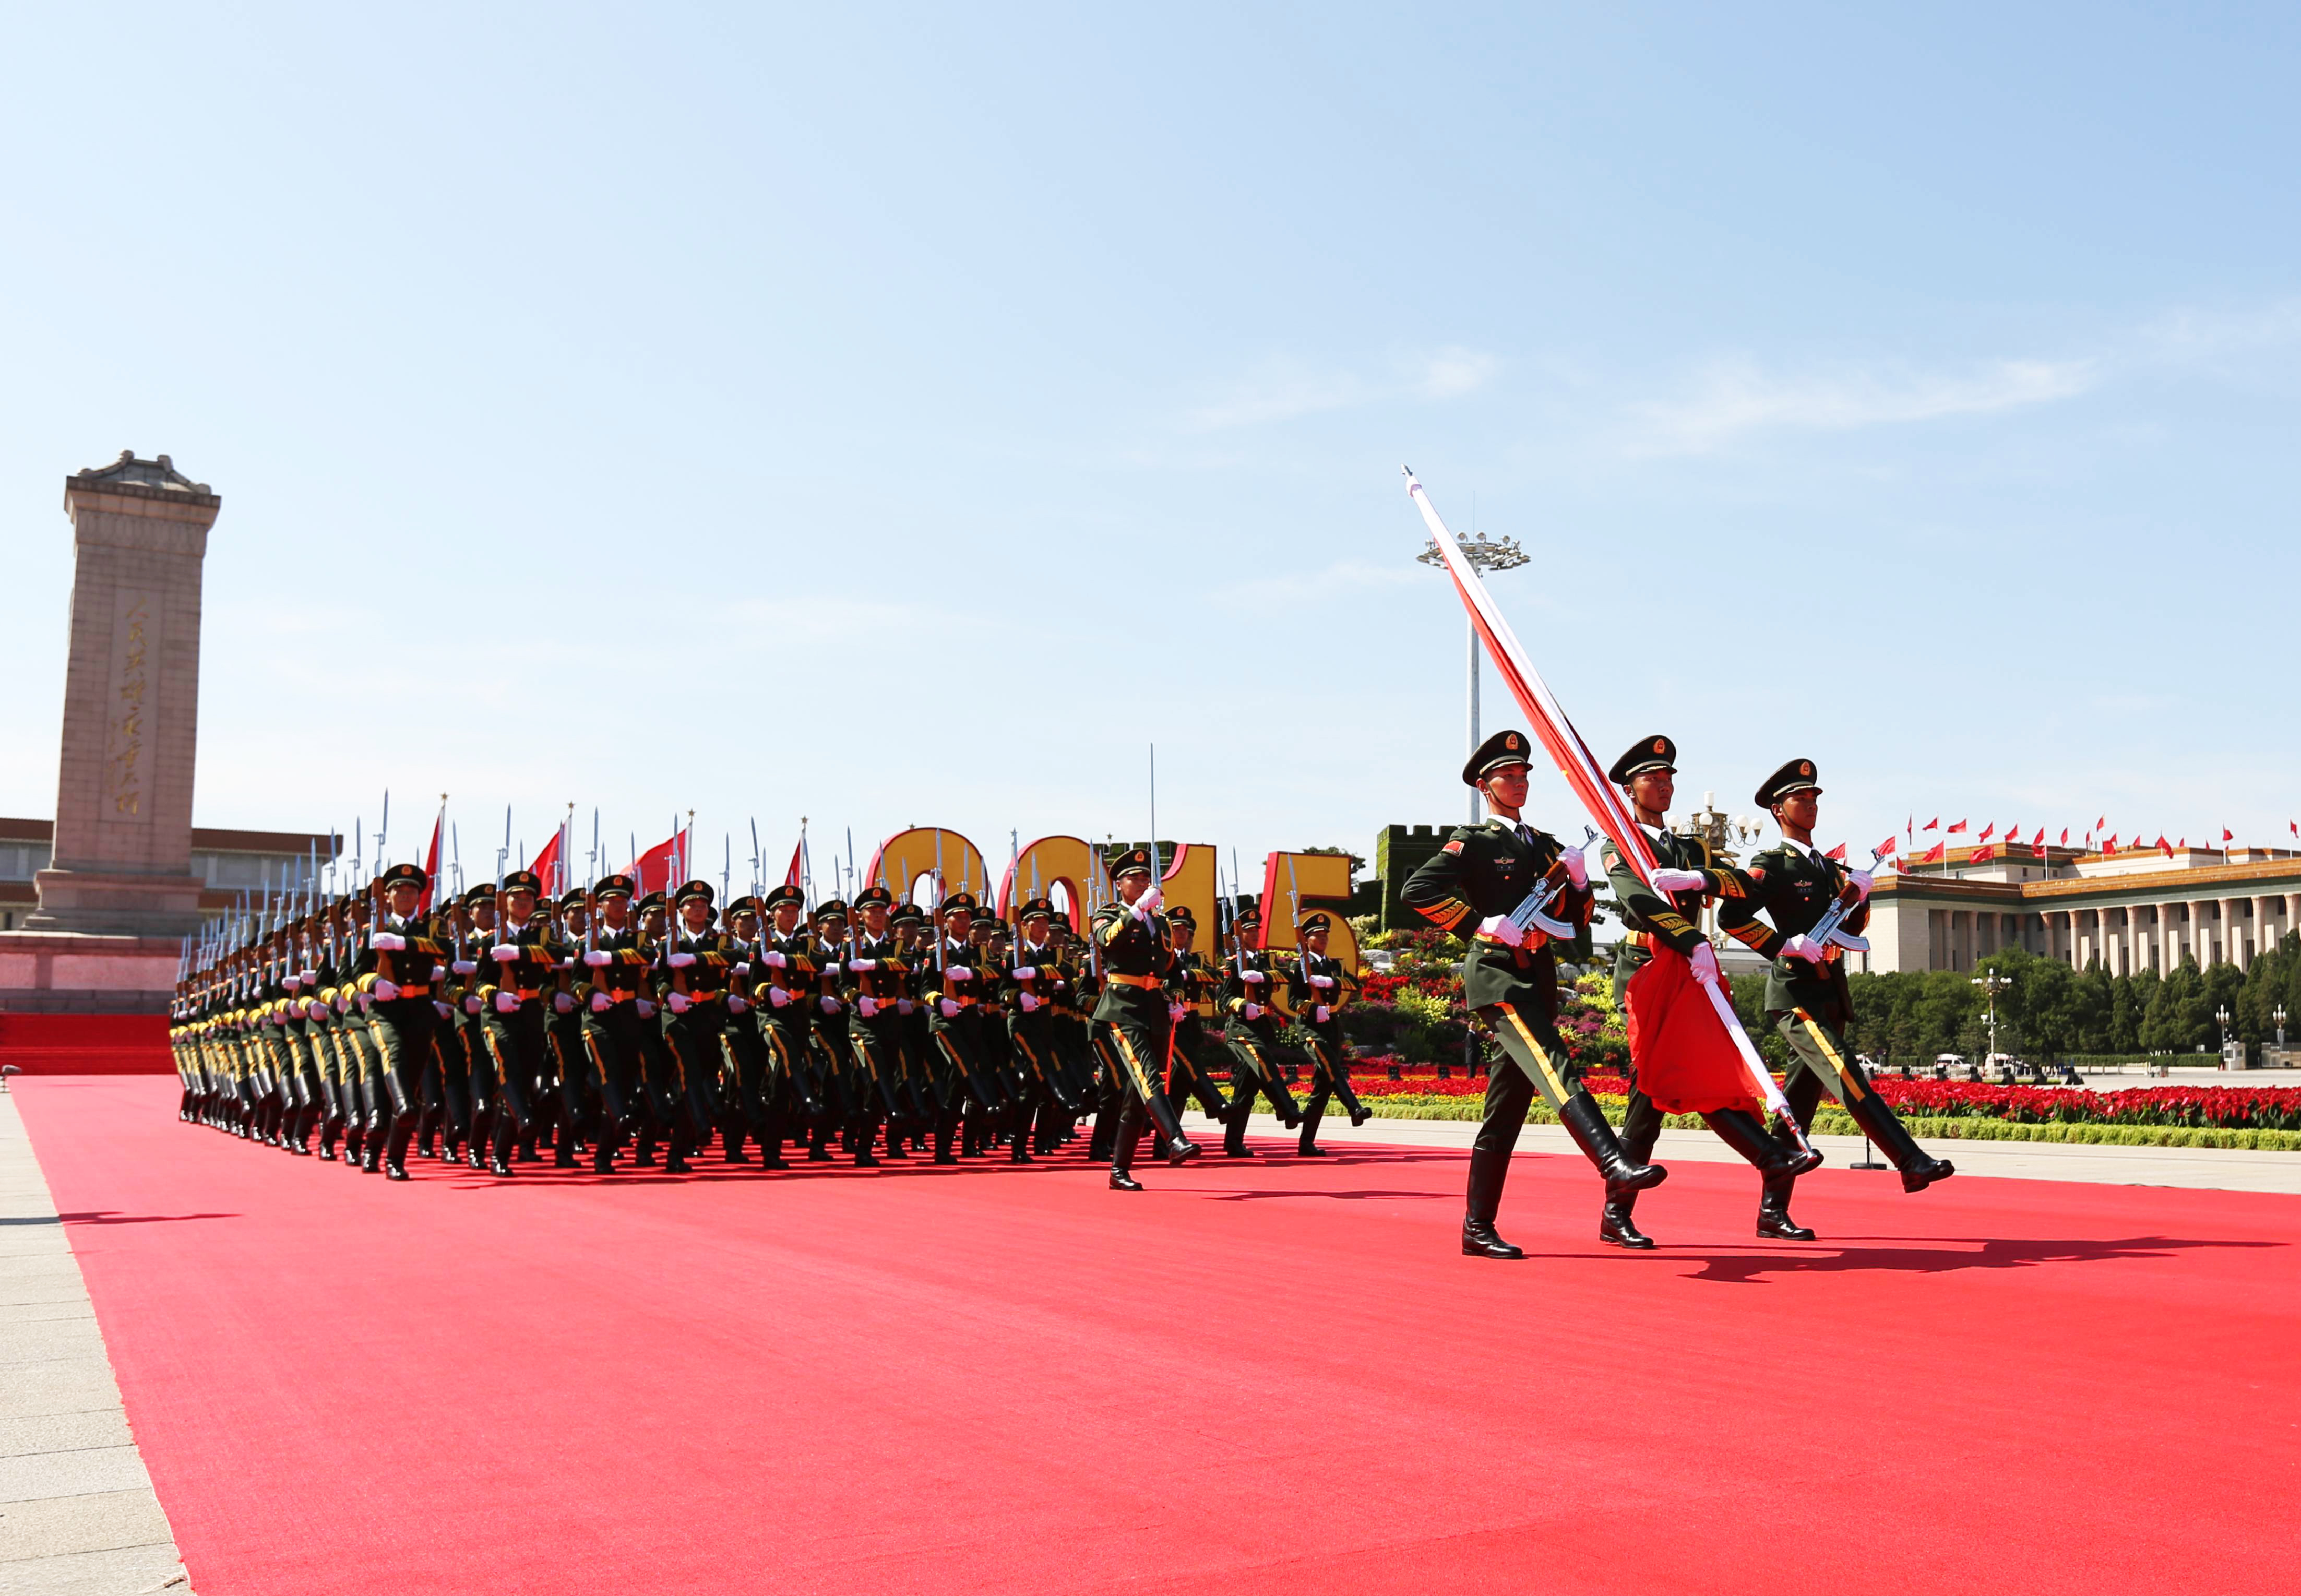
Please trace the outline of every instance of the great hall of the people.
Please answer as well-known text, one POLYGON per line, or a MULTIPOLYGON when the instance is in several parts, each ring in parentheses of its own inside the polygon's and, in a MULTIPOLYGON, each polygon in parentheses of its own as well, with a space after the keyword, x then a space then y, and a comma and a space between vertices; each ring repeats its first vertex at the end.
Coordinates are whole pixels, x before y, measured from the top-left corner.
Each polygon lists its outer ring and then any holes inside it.
POLYGON ((2301 924, 2301 853, 2259 848, 2145 849, 2106 855, 2056 847, 2038 859, 2026 844, 1974 863, 1975 849, 1952 850, 1946 862, 1877 879, 1869 928, 1870 954, 1850 956, 1853 968, 1878 971, 1965 970, 1994 952, 2016 947, 2082 969, 2096 960, 2113 974, 2171 970, 2188 957, 2202 966, 2223 961, 2243 967, 2301 924))

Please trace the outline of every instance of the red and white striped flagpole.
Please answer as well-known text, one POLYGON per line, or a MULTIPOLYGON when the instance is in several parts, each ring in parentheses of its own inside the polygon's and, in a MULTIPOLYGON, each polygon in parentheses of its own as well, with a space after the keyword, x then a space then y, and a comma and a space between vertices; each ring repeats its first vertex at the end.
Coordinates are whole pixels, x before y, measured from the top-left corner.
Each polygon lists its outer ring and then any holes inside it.
MULTIPOLYGON (((1650 885, 1657 863, 1644 833, 1530 660, 1410 467, 1405 469, 1408 489, 1445 562, 1457 589, 1499 671, 1567 781, 1639 877, 1650 885)), ((1791 1129, 1803 1150, 1811 1150, 1783 1093, 1745 1032, 1721 982, 1700 982, 1764 1103, 1791 1129)))

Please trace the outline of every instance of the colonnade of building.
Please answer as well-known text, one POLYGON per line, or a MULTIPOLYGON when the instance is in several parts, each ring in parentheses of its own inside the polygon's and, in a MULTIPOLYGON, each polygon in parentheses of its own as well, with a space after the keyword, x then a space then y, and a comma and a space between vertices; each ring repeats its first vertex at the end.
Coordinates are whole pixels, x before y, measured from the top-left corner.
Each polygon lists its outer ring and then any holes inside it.
POLYGON ((2301 925, 2301 892, 2282 894, 2167 900, 2154 904, 2046 911, 2038 917, 2039 950, 2081 969, 2096 960, 2113 974, 2132 974, 2147 968, 2168 973, 2188 957, 2202 967, 2221 961, 2246 968, 2261 954, 2273 949, 2286 932, 2301 925))

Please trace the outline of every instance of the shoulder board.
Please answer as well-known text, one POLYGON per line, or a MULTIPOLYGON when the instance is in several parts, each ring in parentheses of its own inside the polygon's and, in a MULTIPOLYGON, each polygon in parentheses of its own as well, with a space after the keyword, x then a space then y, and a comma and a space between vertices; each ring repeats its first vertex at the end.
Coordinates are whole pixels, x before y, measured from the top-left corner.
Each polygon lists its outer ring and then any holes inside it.
POLYGON ((1464 839, 1458 835, 1443 845, 1441 851, 1446 854, 1459 856, 1464 851, 1464 839))

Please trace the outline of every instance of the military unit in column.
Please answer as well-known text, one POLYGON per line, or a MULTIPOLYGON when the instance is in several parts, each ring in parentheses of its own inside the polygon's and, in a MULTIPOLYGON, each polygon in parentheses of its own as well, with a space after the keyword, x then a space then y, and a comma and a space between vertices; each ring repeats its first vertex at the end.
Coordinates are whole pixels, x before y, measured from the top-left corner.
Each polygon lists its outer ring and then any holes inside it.
POLYGON ((180 1116, 272 1147, 405 1181, 411 1153, 510 1178, 519 1164, 683 1174, 715 1144, 724 1162, 781 1170, 802 1162, 1050 1158, 1075 1143, 1127 1191, 1146 1127, 1158 1157, 1176 1165, 1201 1156, 1179 1116, 1192 1103, 1224 1125, 1223 1153, 1248 1158, 1247 1120, 1266 1096, 1309 1155, 1330 1100, 1363 1122, 1336 1017, 1356 979, 1326 953, 1326 915, 1301 917, 1301 956, 1284 962, 1259 948, 1254 911, 1231 913, 1215 960, 1198 951, 1191 911, 1162 905, 1151 849, 1134 848, 1107 862, 1113 896, 1078 930, 1048 897, 1019 902, 1011 925, 962 890, 925 909, 878 886, 811 905, 797 885, 721 902, 708 882, 690 880, 665 897, 620 873, 553 898, 532 872, 515 871, 435 907, 423 867, 395 865, 364 891, 264 923, 180 984, 171 1033, 183 1090, 180 1116), (1307 1072, 1309 1097, 1298 1106, 1286 1082, 1307 1072), (1228 1053, 1226 1093, 1209 1053, 1228 1053))

